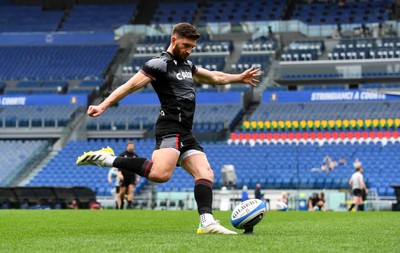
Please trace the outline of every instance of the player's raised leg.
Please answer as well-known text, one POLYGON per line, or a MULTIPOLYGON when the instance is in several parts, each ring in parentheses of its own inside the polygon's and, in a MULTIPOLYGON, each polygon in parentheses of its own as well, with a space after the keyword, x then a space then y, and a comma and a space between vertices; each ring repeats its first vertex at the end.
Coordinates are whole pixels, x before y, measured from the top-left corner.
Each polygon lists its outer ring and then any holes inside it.
POLYGON ((198 234, 237 234, 237 233, 226 228, 219 224, 219 221, 215 220, 212 213, 212 208, 213 194, 212 190, 213 186, 214 174, 207 159, 206 155, 202 152, 195 150, 190 150, 186 152, 187 157, 185 159, 185 153, 183 155, 184 159, 181 164, 184 169, 191 174, 194 178, 195 183, 194 190, 195 199, 198 207, 198 212, 200 216, 200 222, 199 227, 197 231, 198 234))
POLYGON ((95 165, 103 167, 114 167, 133 172, 154 182, 162 183, 168 181, 172 175, 179 157, 180 152, 172 148, 166 148, 155 150, 151 161, 145 158, 118 157, 114 155, 114 151, 109 147, 99 150, 86 152, 76 159, 76 165, 95 165))

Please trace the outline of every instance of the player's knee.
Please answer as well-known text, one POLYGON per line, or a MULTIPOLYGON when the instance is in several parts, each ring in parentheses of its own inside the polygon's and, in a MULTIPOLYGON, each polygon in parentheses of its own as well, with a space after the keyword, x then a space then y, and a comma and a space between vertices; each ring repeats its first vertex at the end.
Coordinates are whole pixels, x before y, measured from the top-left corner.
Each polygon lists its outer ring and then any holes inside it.
POLYGON ((168 181, 171 177, 171 174, 167 173, 152 173, 149 175, 149 179, 154 182, 159 183, 164 183, 168 181))
POLYGON ((214 177, 214 173, 211 167, 209 167, 206 172, 210 180, 213 181, 214 177))
POLYGON ((214 181, 214 173, 212 169, 208 166, 207 168, 199 170, 197 176, 196 174, 195 178, 202 178, 207 179, 211 181, 214 181))
POLYGON ((153 166, 153 167, 149 175, 148 179, 154 182, 158 183, 162 183, 166 182, 171 178, 173 170, 167 169, 169 168, 161 167, 153 166))

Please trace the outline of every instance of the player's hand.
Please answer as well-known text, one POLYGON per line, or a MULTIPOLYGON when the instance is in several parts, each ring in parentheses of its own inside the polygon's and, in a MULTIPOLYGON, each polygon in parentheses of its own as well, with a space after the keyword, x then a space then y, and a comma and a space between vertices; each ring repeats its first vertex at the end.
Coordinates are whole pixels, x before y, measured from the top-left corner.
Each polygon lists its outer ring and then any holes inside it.
POLYGON ((261 75, 259 72, 261 70, 257 69, 256 70, 253 66, 249 69, 248 69, 241 74, 242 77, 241 78, 242 82, 249 84, 255 87, 260 81, 257 79, 255 78, 258 77, 261 75))
POLYGON ((97 117, 101 115, 105 110, 105 108, 98 106, 90 105, 88 108, 87 112, 88 116, 93 117, 97 117))

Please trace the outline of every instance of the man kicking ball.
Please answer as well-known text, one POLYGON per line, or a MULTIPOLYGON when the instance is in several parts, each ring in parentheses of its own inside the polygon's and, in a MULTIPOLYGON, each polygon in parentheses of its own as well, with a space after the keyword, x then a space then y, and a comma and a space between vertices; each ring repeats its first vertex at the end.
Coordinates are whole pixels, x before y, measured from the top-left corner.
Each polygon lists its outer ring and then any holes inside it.
POLYGON ((173 27, 169 48, 158 57, 147 61, 141 69, 133 77, 110 94, 103 102, 96 106, 92 105, 88 108, 87 114, 92 117, 100 116, 107 108, 123 99, 127 95, 151 83, 160 101, 161 107, 155 130, 156 146, 151 160, 144 158, 132 158, 116 157, 113 150, 109 147, 96 151, 85 153, 77 159, 76 165, 96 165, 104 167, 115 167, 125 170, 129 170, 154 182, 162 183, 168 181, 177 165, 182 166, 194 179, 194 196, 197 203, 200 223, 197 233, 202 234, 214 233, 219 234, 237 234, 219 224, 219 221, 215 220, 212 213, 213 185, 214 175, 203 149, 192 133, 192 128, 195 109, 195 83, 205 83, 215 85, 223 85, 231 83, 245 83, 254 86, 259 82, 256 77, 260 76, 259 70, 252 67, 240 74, 229 74, 217 71, 211 71, 195 66, 188 58, 200 37, 199 33, 195 27, 187 23, 179 23, 173 27))

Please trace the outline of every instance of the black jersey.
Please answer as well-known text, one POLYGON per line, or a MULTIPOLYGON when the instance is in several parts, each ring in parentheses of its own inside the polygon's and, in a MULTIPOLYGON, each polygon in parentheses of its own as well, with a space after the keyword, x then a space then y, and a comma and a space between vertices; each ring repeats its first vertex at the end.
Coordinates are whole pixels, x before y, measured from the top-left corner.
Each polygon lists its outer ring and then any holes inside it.
POLYGON ((158 96, 161 105, 160 112, 156 125, 156 130, 155 135, 160 136, 180 132, 191 132, 195 110, 195 84, 192 76, 196 73, 197 69, 195 65, 190 61, 179 61, 173 58, 173 55, 167 52, 163 52, 160 56, 147 61, 141 69, 141 72, 152 79, 151 83, 158 96))
MULTIPOLYGON (((136 174, 134 172, 127 170, 119 169, 117 170, 121 171, 124 177, 124 181, 126 179, 131 179, 136 180, 136 174)), ((134 152, 123 151, 119 156, 122 157, 131 157, 135 158, 140 157, 134 152)))

